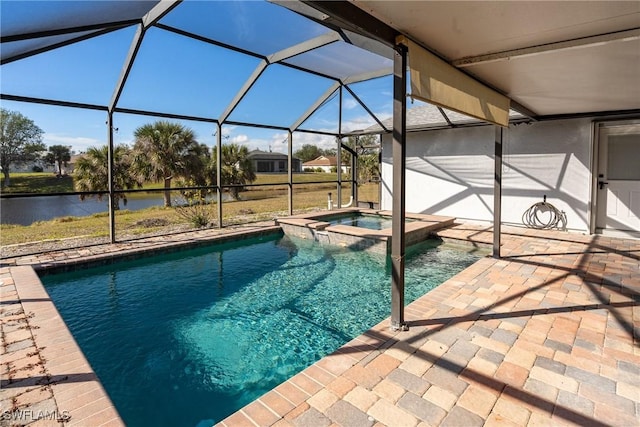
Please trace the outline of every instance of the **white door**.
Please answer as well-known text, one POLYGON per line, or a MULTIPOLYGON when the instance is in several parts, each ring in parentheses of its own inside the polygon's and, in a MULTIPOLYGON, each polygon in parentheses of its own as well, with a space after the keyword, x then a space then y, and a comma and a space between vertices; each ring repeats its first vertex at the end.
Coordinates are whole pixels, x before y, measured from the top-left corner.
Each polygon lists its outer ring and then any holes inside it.
POLYGON ((596 227, 602 232, 613 231, 640 232, 640 124, 616 125, 615 126, 603 127, 599 130, 597 196, 596 202, 597 212, 596 227))

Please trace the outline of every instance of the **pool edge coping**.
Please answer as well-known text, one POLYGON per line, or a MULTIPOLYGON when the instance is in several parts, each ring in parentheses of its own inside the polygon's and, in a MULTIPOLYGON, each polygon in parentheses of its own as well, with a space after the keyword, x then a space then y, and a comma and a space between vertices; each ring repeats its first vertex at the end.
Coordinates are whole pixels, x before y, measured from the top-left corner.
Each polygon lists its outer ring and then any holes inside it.
MULTIPOLYGON (((10 400, 12 408, 3 408, 3 414, 7 411, 15 412, 20 421, 56 420, 59 424, 68 426, 81 425, 125 425, 112 401, 58 311, 32 266, 0 267, 0 274, 3 279, 3 287, 12 285, 4 282, 9 274, 15 288, 16 300, 7 299, 4 291, 2 297, 3 306, 20 304, 21 309, 13 313, 13 321, 27 324, 19 328, 29 332, 22 335, 25 339, 12 343, 31 350, 25 357, 29 363, 22 367, 23 359, 6 362, 8 372, 3 374, 2 401, 10 400), (17 380, 10 378, 10 374, 19 375, 17 380), (27 403, 21 405, 21 395, 27 403)), ((7 321, 7 314, 3 312, 2 320, 3 326, 12 320, 7 321)), ((12 352, 4 352, 3 359, 12 352)))
POLYGON ((209 245, 227 243, 233 240, 243 240, 282 232, 281 226, 273 225, 250 230, 234 230, 227 233, 185 240, 169 242, 165 241, 155 242, 143 247, 131 248, 124 248, 119 251, 91 255, 80 258, 72 258, 34 264, 32 266, 39 276, 60 273, 106 265, 139 258, 141 253, 148 255, 164 254, 203 247, 209 245))

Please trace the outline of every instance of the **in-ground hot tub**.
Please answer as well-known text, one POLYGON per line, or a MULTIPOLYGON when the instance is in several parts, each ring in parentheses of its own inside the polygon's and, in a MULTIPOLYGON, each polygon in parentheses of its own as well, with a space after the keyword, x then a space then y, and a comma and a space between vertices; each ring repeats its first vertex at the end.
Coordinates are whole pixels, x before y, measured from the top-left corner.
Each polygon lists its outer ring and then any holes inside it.
MULTIPOLYGON (((392 217, 390 216, 379 214, 366 213, 359 211, 349 211, 326 218, 331 226, 338 225, 344 225, 369 229, 370 230, 379 230, 390 229, 392 226, 392 217)), ((415 221, 415 219, 410 218, 406 218, 407 223, 415 221)))
MULTIPOLYGON (((370 209, 352 208, 298 215, 278 219, 277 222, 287 234, 331 244, 386 254, 390 252, 392 215, 390 211, 381 211, 370 209)), ((407 246, 413 245, 429 238, 435 230, 452 225, 455 218, 442 216, 406 213, 405 242, 407 246)))

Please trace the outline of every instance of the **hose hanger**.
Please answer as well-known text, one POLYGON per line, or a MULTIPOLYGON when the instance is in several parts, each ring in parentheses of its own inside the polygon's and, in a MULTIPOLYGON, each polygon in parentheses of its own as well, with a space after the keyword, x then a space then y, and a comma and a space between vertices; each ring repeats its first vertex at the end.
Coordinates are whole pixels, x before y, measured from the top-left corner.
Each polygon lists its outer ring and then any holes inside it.
POLYGON ((523 213, 522 220, 523 224, 528 228, 541 229, 554 229, 566 230, 567 220, 565 212, 558 209, 553 205, 546 201, 546 195, 543 195, 543 202, 538 202, 534 204, 523 213))

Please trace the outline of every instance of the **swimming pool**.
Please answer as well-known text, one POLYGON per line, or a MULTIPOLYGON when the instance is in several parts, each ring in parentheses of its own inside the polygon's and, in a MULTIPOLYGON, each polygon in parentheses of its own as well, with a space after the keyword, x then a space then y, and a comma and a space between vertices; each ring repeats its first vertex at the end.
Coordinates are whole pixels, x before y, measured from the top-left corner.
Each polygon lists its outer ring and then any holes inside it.
MULTIPOLYGON (((196 249, 41 278, 52 299, 128 426, 186 426, 209 425, 224 418, 387 317, 390 309, 390 280, 385 256, 330 246, 278 235, 196 249)), ((406 300, 410 302, 478 259, 478 255, 468 254, 431 241, 413 248, 407 253, 406 300)))

